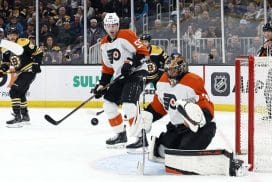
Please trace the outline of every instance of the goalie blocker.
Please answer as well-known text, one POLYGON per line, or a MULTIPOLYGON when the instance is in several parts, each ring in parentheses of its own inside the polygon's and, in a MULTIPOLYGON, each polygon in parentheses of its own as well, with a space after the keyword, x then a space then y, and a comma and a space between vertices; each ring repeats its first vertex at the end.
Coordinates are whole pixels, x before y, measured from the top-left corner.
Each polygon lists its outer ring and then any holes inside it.
POLYGON ((248 167, 243 161, 239 159, 235 159, 233 154, 223 149, 209 150, 185 150, 169 149, 165 149, 165 172, 174 174, 205 175, 220 175, 239 176, 243 176, 246 174, 248 167))

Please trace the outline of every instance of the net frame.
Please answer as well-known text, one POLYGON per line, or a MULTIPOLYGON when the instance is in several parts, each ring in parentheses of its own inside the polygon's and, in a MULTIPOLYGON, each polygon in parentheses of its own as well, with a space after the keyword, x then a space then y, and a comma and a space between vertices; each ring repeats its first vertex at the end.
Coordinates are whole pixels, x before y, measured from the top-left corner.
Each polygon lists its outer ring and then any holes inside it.
POLYGON ((265 123, 258 120, 258 114, 261 115, 267 111, 263 111, 265 107, 263 101, 259 101, 260 99, 258 95, 256 96, 257 91, 258 87, 258 82, 263 73, 258 73, 259 69, 263 66, 267 67, 272 70, 272 62, 269 63, 266 57, 266 60, 259 58, 256 59, 252 56, 245 56, 236 58, 235 63, 235 126, 235 153, 239 155, 240 154, 247 154, 247 161, 250 166, 249 171, 272 172, 272 164, 271 157, 267 157, 272 154, 271 149, 268 153, 265 149, 270 148, 266 146, 272 143, 272 122, 265 123), (246 81, 248 88, 248 92, 243 93, 243 94, 247 94, 247 101, 243 100, 242 102, 242 95, 243 89, 240 85, 244 84, 243 81, 246 81), (265 141, 262 143, 259 138, 260 138, 265 141), (270 128, 267 130, 263 130, 263 128, 270 128), (268 133, 267 135, 261 132, 268 133), (245 76, 246 80, 242 77, 245 76), (244 110, 245 114, 242 113, 244 110), (264 147, 264 150, 261 149, 264 147))

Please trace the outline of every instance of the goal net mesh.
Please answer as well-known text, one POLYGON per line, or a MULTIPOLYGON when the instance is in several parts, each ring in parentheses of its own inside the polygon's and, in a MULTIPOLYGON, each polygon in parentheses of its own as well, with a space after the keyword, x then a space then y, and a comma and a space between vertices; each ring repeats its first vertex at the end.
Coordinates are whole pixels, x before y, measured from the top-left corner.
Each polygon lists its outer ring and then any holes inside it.
POLYGON ((272 91, 272 58, 266 57, 245 57, 245 58, 236 58, 236 153, 248 155, 248 161, 252 166, 251 170, 263 172, 272 172, 272 115, 271 111, 272 91))

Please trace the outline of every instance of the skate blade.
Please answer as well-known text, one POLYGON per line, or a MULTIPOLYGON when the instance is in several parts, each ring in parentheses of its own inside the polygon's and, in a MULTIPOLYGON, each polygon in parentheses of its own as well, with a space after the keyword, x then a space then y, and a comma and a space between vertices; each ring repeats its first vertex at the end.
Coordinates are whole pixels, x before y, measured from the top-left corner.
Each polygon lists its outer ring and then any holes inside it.
POLYGON ((106 148, 109 149, 123 149, 127 146, 126 145, 125 143, 119 143, 121 144, 110 145, 106 144, 106 148))
POLYGON ((28 126, 32 124, 28 121, 22 121, 22 125, 27 126, 28 126))
POLYGON ((149 153, 148 148, 149 147, 144 147, 144 151, 143 149, 142 146, 141 148, 133 149, 127 149, 129 148, 126 149, 128 154, 137 154, 135 155, 140 154, 144 154, 142 153, 147 154, 149 153))
POLYGON ((6 127, 9 128, 20 128, 24 126, 20 123, 21 124, 7 124, 6 127))

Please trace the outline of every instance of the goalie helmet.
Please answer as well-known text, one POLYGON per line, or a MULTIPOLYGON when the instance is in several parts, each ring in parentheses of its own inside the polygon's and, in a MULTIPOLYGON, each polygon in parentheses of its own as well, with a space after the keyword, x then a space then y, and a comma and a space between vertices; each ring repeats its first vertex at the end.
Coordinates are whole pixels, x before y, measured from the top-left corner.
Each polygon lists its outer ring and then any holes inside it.
POLYGON ((263 27, 263 32, 271 31, 272 33, 272 28, 270 23, 266 23, 263 27))
POLYGON ((185 60, 183 56, 179 53, 174 53, 166 60, 164 69, 168 76, 170 81, 170 84, 171 86, 175 86, 184 74, 188 72, 188 64, 185 60))

